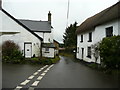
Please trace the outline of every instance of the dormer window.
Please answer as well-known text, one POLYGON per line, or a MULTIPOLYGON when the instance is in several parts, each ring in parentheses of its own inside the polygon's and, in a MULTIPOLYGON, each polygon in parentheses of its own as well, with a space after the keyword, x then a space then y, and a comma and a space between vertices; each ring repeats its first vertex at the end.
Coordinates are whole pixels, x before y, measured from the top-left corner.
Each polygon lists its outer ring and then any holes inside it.
POLYGON ((89 38, 88 42, 92 42, 92 32, 89 33, 89 38))
POLYGON ((113 26, 106 28, 106 37, 109 37, 113 36, 113 26))

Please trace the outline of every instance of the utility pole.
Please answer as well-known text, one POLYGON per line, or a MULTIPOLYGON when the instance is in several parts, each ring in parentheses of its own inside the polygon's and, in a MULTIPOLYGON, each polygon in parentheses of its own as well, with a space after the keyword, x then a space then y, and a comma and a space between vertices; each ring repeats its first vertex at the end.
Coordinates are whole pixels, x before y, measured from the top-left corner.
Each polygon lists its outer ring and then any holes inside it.
POLYGON ((68 4, 67 11, 67 20, 66 29, 68 26, 68 22, 69 14, 69 10, 70 0, 68 0, 68 4))

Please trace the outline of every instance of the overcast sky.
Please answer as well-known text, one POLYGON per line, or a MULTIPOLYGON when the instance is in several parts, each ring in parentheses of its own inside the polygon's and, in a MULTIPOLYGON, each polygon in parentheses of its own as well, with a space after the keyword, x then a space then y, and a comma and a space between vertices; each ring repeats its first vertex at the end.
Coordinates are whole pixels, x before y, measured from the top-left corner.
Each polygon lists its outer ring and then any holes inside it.
MULTIPOLYGON (((3 8, 9 13, 13 16, 18 19, 22 19, 39 20, 46 21, 48 20, 47 17, 48 12, 51 11, 52 15, 52 26, 54 27, 53 32, 54 30, 54 39, 55 39, 60 42, 64 41, 63 40, 63 35, 65 31, 67 20, 67 10, 68 0, 3 0, 3 8)), ((70 0, 69 13, 68 25, 72 24, 76 21, 78 24, 79 25, 86 19, 109 7, 114 4, 118 2, 118 0, 70 0)))

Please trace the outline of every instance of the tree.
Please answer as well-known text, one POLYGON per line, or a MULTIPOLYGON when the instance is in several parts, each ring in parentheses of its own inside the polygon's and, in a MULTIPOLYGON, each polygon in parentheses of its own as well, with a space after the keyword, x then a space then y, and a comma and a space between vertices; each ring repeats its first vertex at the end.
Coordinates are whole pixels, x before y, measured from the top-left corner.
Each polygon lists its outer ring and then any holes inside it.
POLYGON ((106 68, 112 68, 110 69, 120 68, 120 36, 112 36, 114 37, 110 37, 104 38, 100 44, 100 53, 101 61, 104 62, 102 63, 106 65, 106 68))
POLYGON ((71 24, 67 29, 66 27, 66 30, 63 36, 64 39, 63 40, 65 48, 76 48, 77 40, 77 35, 75 34, 77 27, 77 22, 73 23, 75 24, 71 24))

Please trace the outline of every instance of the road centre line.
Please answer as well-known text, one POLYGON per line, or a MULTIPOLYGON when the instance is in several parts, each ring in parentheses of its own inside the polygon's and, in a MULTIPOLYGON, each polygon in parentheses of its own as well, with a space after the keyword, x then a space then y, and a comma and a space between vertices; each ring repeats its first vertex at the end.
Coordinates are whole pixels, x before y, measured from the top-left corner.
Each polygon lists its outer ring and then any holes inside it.
POLYGON ((42 76, 40 76, 36 79, 39 80, 40 80, 44 77, 42 76))
POLYGON ((44 73, 47 73, 48 71, 49 70, 45 70, 44 73))
POLYGON ((37 86, 40 81, 36 81, 31 85, 33 86, 37 86))
POLYGON ((32 75, 36 75, 40 72, 36 72, 32 75))
POLYGON ((30 82, 30 80, 26 80, 19 85, 25 85, 30 82))
POLYGON ((21 86, 17 86, 16 89, 21 89, 22 87, 21 86))
POLYGON ((41 75, 41 76, 45 76, 46 73, 43 72, 41 75))
POLYGON ((43 70, 38 70, 38 72, 39 72, 43 70))
POLYGON ((54 65, 50 66, 45 70, 43 72, 41 75, 42 76, 40 76, 36 79, 40 81, 36 81, 30 86, 32 86, 36 87, 39 83, 42 78, 44 77, 48 70, 49 67, 49 69, 54 65))
POLYGON ((29 87, 28 90, 34 90, 34 88, 33 87, 29 87))
POLYGON ((33 79, 35 77, 32 75, 27 79, 33 79))
MULTIPOLYGON (((31 86, 37 86, 38 84, 43 77, 44 76, 45 76, 48 71, 49 71, 52 66, 53 68, 53 65, 49 66, 49 67, 47 66, 49 65, 45 65, 45 66, 41 68, 38 70, 36 71, 38 72, 32 73, 34 74, 29 77, 28 78, 28 79, 21 83, 19 84, 22 85, 22 86, 17 86, 15 89, 16 90, 20 89, 19 90, 24 87, 21 87, 24 86, 25 85, 31 81, 35 76, 36 75, 44 69, 46 69, 44 68, 48 67, 47 69, 43 71, 44 72, 40 75, 42 76, 40 76, 36 79, 40 81, 35 81, 31 86), (30 80, 29 81, 29 79, 30 79, 30 80)), ((33 89, 34 89, 34 88, 33 87, 33 89)))

